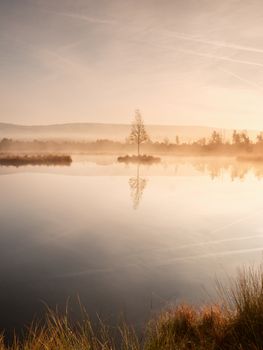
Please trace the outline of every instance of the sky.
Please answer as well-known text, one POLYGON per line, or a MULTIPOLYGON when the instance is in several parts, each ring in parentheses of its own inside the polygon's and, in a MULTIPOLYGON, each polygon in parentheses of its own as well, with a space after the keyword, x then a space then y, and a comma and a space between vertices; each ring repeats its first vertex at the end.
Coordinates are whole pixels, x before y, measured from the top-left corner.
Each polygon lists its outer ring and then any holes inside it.
POLYGON ((65 0, 0 0, 0 121, 21 124, 48 124, 74 122, 130 123, 136 108, 140 109, 146 123, 155 124, 190 125, 202 125, 226 128, 263 129, 263 0, 65 0))

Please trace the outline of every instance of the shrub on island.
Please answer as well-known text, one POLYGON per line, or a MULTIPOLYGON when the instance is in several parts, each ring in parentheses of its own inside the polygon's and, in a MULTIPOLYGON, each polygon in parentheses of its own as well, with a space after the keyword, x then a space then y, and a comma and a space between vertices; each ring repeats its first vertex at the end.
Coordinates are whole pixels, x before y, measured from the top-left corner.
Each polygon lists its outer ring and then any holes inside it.
POLYGON ((150 164, 159 163, 161 160, 161 158, 148 155, 138 155, 140 156, 131 155, 133 156, 127 155, 123 156, 121 156, 117 158, 118 162, 123 163, 137 163, 150 164))

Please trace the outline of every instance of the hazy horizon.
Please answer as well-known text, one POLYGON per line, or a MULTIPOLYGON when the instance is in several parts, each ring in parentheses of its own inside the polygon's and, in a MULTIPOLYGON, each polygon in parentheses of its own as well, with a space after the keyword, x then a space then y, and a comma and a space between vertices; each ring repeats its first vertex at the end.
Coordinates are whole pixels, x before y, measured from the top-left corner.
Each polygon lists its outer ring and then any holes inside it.
MULTIPOLYGON (((115 122, 107 121, 103 122, 89 121, 75 121, 61 122, 41 123, 37 124, 23 123, 18 123, 6 121, 0 121, 0 125, 9 125, 21 127, 50 127, 54 126, 73 125, 91 124, 121 126, 130 126, 132 121, 132 118, 130 121, 124 122, 115 122)), ((168 124, 164 123, 148 123, 147 122, 146 127, 147 129, 147 126, 162 127, 168 127, 170 126, 175 127, 198 128, 205 128, 213 130, 213 129, 220 130, 236 130, 261 131, 263 127, 258 129, 254 128, 233 128, 214 125, 210 126, 211 125, 186 124, 188 123, 182 124, 172 123, 168 124)))
POLYGON ((89 1, 15 0, 11 1, 1 0, 0 5, 0 70, 1 76, 0 121, 24 125, 54 124, 67 123, 72 121, 123 124, 130 124, 135 108, 140 108, 146 124, 167 125, 192 125, 235 129, 261 129, 263 109, 261 91, 263 86, 262 39, 263 35, 262 22, 263 9, 260 0, 245 1, 237 0, 209 1, 205 0, 165 1, 147 0, 143 2, 113 0, 89 1))
MULTIPOLYGON (((104 123, 79 123, 53 124, 31 125, 25 125, 5 123, 0 123, 0 140, 4 138, 18 139, 53 139, 82 140, 93 140, 104 139, 116 141, 125 141, 130 133, 131 128, 130 124, 104 123)), ((178 136, 181 142, 190 142, 199 140, 204 138, 211 139, 211 136, 214 131, 218 132, 224 139, 229 141, 232 140, 233 133, 233 129, 227 129, 215 127, 186 125, 165 125, 147 124, 146 129, 152 141, 168 141, 175 142, 178 136)), ((261 130, 249 129, 245 131, 252 141, 260 134, 261 130)), ((244 130, 236 129, 238 131, 243 131, 244 130)))

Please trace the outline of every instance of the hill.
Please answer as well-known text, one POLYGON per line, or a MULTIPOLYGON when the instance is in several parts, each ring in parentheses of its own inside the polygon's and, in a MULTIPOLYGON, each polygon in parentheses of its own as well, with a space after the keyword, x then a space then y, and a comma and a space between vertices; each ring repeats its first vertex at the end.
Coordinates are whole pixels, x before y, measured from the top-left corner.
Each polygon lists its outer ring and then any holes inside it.
MULTIPOLYGON (((36 125, 28 126, 4 123, 0 123, 0 138, 31 139, 70 139, 87 140, 91 141, 99 139, 106 139, 122 141, 129 135, 130 125, 126 124, 115 124, 83 123, 56 124, 52 125, 36 125)), ((226 139, 230 139, 232 134, 233 130, 207 127, 203 126, 185 126, 163 125, 147 125, 147 130, 153 141, 163 141, 165 137, 174 142, 177 135, 183 141, 190 141, 205 137, 209 137, 214 130, 221 132, 226 139)), ((258 131, 248 131, 250 137, 254 138, 257 135, 258 131)))

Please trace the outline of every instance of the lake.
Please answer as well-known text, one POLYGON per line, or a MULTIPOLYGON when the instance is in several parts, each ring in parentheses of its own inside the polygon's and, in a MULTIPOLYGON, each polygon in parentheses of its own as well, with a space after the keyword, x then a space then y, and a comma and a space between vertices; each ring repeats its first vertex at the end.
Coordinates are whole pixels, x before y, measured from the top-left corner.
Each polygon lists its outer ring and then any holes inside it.
POLYGON ((183 300, 197 304, 213 301, 216 295, 215 280, 226 281, 236 274, 236 269, 245 265, 262 262, 263 240, 263 166, 237 162, 231 159, 189 158, 163 158, 161 163, 150 166, 118 164, 112 156, 73 156, 73 164, 67 167, 0 167, 1 200, 0 205, 0 328, 6 328, 8 333, 14 328, 18 329, 43 313, 47 305, 65 307, 68 299, 72 313, 76 312, 76 302, 78 295, 92 319, 98 314, 113 324, 122 313, 132 325, 139 326, 161 309, 183 300))

